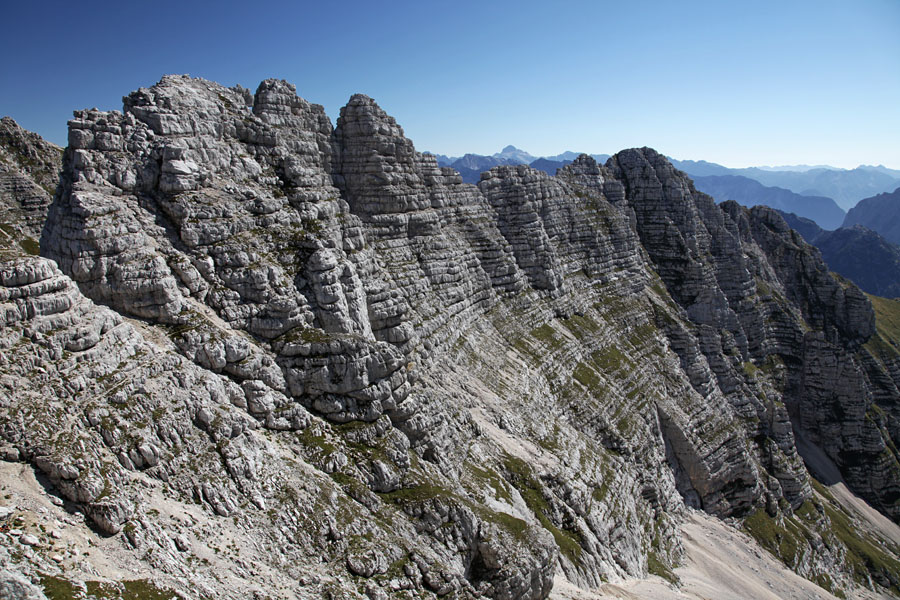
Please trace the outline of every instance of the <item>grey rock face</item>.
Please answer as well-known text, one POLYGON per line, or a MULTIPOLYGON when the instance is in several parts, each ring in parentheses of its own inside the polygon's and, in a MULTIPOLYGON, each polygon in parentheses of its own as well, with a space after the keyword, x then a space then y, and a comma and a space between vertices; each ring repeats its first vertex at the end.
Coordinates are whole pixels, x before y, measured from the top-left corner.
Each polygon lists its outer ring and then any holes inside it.
MULTIPOLYGON (((471 598, 546 598, 557 571, 584 588, 677 561, 682 551, 676 522, 687 504, 723 517, 747 515, 760 507, 786 515, 811 496, 807 474, 795 449, 794 426, 805 428, 848 471, 848 480, 886 511, 889 490, 899 480, 884 449, 888 440, 865 419, 877 397, 887 429, 895 431, 897 373, 861 347, 872 330, 872 311, 858 291, 831 278, 818 259, 770 214, 714 203, 650 149, 623 151, 603 166, 583 155, 553 177, 525 166, 496 166, 474 186, 415 149, 396 122, 367 96, 353 96, 333 129, 322 108, 299 98, 290 83, 267 79, 254 94, 197 79, 169 76, 124 98, 124 112, 77 111, 72 121, 61 183, 42 234, 43 259, 13 256, 0 269, 3 403, 0 422, 5 454, 34 465, 101 530, 121 537, 129 553, 145 557, 178 588, 187 574, 220 597, 246 597, 272 580, 298 597, 360 597, 360 577, 370 598, 408 593, 471 598), (209 527, 208 537, 236 536, 250 556, 222 555, 213 575, 191 562, 192 538, 156 507, 194 505, 192 514, 209 527), (850 424, 834 428, 838 410, 852 416, 850 424), (875 467, 850 458, 885 456, 875 467)), ((835 551, 822 545, 800 567, 809 576, 830 572, 835 551)))
POLYGON ((232 90, 198 80, 170 77, 148 90, 139 90, 125 99, 125 114, 80 112, 71 124, 71 142, 61 201, 50 218, 44 236, 47 255, 56 258, 96 300, 136 316, 178 326, 197 334, 180 336, 179 346, 207 367, 240 378, 272 380, 275 391, 288 392, 338 420, 375 419, 383 411, 382 403, 395 404, 403 400, 405 378, 397 352, 374 339, 365 305, 365 295, 355 267, 343 257, 363 244, 353 218, 345 225, 335 216, 347 212, 330 177, 334 155, 330 125, 321 108, 298 98, 288 83, 267 80, 258 89, 251 112, 245 105, 246 98, 232 90), (265 378, 254 376, 243 358, 231 362, 211 355, 208 338, 228 338, 235 328, 270 341, 278 354, 266 358, 268 369, 276 359, 282 373, 265 378), (198 301, 213 309, 224 323, 214 324, 195 311, 198 301), (313 328, 325 332, 320 336, 303 333, 313 328))
MULTIPOLYGON (((81 295, 74 283, 46 259, 23 259, 5 262, 0 273, 0 299, 3 303, 3 385, 10 402, 4 407, 19 419, 5 422, 4 439, 18 449, 19 457, 35 464, 69 501, 79 503, 101 531, 116 534, 134 514, 134 498, 130 496, 124 469, 154 469, 166 471, 165 457, 186 442, 183 425, 194 422, 202 403, 227 401, 239 391, 173 353, 162 353, 144 340, 138 332, 110 310, 96 306, 81 295), (130 421, 157 409, 162 413, 142 429, 130 421), (84 446, 85 458, 78 459, 72 444, 84 446), (169 410, 184 401, 189 407, 169 410), (163 433, 169 427, 177 428, 169 434, 163 433), (41 398, 53 398, 48 404, 41 398)), ((245 418, 234 432, 256 425, 245 418)))
MULTIPOLYGON (((0 163, 6 168, 24 176, 32 181, 51 197, 57 187, 62 149, 55 145, 45 140, 36 134, 22 129, 11 117, 3 117, 0 121, 0 163)), ((38 225, 42 225, 43 215, 38 225)))
POLYGON ((782 282, 790 300, 800 307, 807 322, 815 328, 822 330, 828 340, 836 344, 843 344, 854 350, 875 332, 874 315, 871 305, 857 286, 844 284, 831 274, 812 246, 805 244, 797 234, 789 229, 781 216, 775 211, 766 207, 754 207, 751 211, 751 229, 753 238, 770 257, 770 262, 782 282))
POLYGON ((790 227, 798 231, 808 243, 812 244, 821 251, 823 259, 831 270, 854 282, 863 292, 887 298, 900 297, 900 246, 893 244, 876 232, 861 225, 842 227, 832 231, 826 231, 820 228, 813 222, 793 214, 781 212, 782 216, 790 227))
MULTIPOLYGON (((22 234, 33 238, 39 238, 45 215, 50 203, 52 196, 27 176, 19 172, 17 168, 10 169, 0 166, 0 195, 4 198, 3 215, 4 222, 10 228, 9 221, 22 223, 22 234)), ((4 235, 9 235, 13 232, 4 232, 4 235)))
POLYGON ((524 166, 519 168, 494 168, 487 179, 483 178, 479 186, 497 212, 499 220, 498 225, 512 248, 517 264, 526 273, 530 286, 539 290, 546 290, 558 296, 563 292, 563 271, 553 248, 541 217, 542 210, 564 191, 560 188, 552 189, 553 185, 544 185, 551 180, 536 171, 524 166))
MULTIPOLYGON (((795 505, 809 494, 786 422, 788 415, 843 468, 848 482, 876 506, 896 519, 896 510, 890 502, 893 486, 884 483, 892 479, 888 446, 894 444, 867 414, 874 410, 871 395, 878 385, 863 382, 862 356, 853 356, 874 333, 874 315, 867 299, 854 285, 841 281, 828 271, 817 251, 791 230, 777 212, 767 207, 742 208, 736 202, 725 202, 717 210, 709 197, 695 191, 687 178, 650 149, 624 151, 611 159, 608 166, 624 181, 630 204, 634 206, 643 243, 672 294, 701 328, 701 347, 721 386, 750 426, 772 438, 779 449, 775 453, 759 448, 764 462, 770 465, 788 500, 795 505), (773 388, 763 384, 765 397, 779 398, 785 407, 778 408, 751 391, 738 370, 740 363, 774 368, 773 388)), ((892 399, 883 403, 890 411, 896 403, 892 399)))
POLYGON ((43 140, 40 136, 24 130, 11 118, 3 117, 0 121, 0 248, 12 248, 14 252, 25 251, 34 254, 38 253, 38 240, 58 181, 62 149, 43 140))
POLYGON ((4 569, 0 571, 0 597, 9 600, 46 600, 44 593, 36 586, 19 574, 4 569))

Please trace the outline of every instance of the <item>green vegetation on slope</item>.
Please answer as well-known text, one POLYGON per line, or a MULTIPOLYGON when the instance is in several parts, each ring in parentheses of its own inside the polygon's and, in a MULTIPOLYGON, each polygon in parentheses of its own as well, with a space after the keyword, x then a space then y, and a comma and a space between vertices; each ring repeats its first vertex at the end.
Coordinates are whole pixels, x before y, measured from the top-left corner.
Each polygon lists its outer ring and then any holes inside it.
MULTIPOLYGON (((843 547, 845 563, 856 584, 870 588, 870 582, 874 582, 900 596, 900 562, 895 555, 897 548, 890 548, 872 534, 856 526, 851 517, 824 485, 813 479, 812 483, 817 495, 814 501, 806 501, 791 516, 772 518, 761 507, 744 520, 743 528, 767 550, 789 568, 794 569, 801 565, 813 546, 821 542, 830 548, 843 547)), ((807 573, 808 578, 838 597, 846 597, 827 572, 807 573)))
POLYGON ((580 564, 582 551, 581 536, 574 530, 557 528, 550 520, 547 515, 551 510, 541 491, 541 487, 531 467, 523 460, 513 456, 507 455, 504 461, 504 467, 511 479, 512 484, 516 487, 526 504, 535 515, 542 526, 553 535, 555 541, 561 553, 574 563, 580 564))
POLYGON ((86 591, 65 578, 48 575, 43 575, 40 580, 45 594, 49 600, 76 600, 89 597, 100 599, 140 600, 168 600, 178 597, 176 593, 170 590, 158 587, 148 580, 127 580, 119 582, 86 581, 86 591))
POLYGON ((876 318, 876 327, 877 331, 885 340, 896 348, 900 348, 900 299, 889 299, 871 295, 867 295, 873 306, 876 318))
POLYGON ((889 299, 867 294, 875 312, 876 332, 865 345, 866 349, 878 360, 884 363, 898 359, 900 352, 900 299, 889 299))

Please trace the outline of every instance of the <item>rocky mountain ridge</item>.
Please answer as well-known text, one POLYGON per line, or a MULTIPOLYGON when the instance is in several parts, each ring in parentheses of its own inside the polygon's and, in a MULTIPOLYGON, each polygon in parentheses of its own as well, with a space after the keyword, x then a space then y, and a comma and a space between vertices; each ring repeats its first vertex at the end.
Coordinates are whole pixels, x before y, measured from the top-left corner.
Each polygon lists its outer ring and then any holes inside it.
MULTIPOLYGON (((603 165, 583 155, 552 177, 523 165, 494 166, 474 187, 414 148, 395 121, 366 96, 353 96, 333 128, 321 107, 305 101, 284 81, 266 80, 254 93, 198 79, 169 76, 124 98, 124 112, 76 111, 61 179, 41 237, 41 258, 18 255, 3 262, 3 456, 35 467, 65 504, 159 572, 163 584, 200 597, 454 597, 545 598, 557 572, 586 590, 623 576, 667 575, 683 553, 676 523, 687 507, 803 532, 794 551, 773 550, 786 565, 834 590, 895 585, 890 550, 871 547, 881 562, 846 562, 861 551, 842 538, 798 455, 795 429, 824 450, 854 490, 895 521, 900 472, 896 455, 899 360, 890 343, 877 344, 873 309, 861 291, 830 274, 817 254, 772 209, 716 203, 649 148, 621 151, 603 165), (199 512, 222 534, 220 552, 209 554, 214 535, 187 537, 183 516, 199 512)), ((63 556, 61 563, 75 569, 82 558, 63 556)))
POLYGON ((900 297, 900 246, 891 243, 876 232, 860 225, 840 228, 834 231, 823 230, 813 222, 793 214, 782 214, 786 222, 803 236, 805 240, 819 249, 825 262, 831 270, 850 280, 865 292, 886 298, 900 297))

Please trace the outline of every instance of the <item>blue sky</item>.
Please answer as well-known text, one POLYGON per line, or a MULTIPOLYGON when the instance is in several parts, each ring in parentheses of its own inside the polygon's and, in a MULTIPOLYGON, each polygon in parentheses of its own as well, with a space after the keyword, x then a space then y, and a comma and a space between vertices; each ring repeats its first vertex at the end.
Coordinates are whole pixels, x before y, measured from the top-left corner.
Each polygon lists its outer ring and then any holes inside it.
POLYGON ((569 150, 612 153, 623 148, 646 145, 680 159, 703 159, 731 166, 807 163, 852 167, 862 163, 900 168, 900 0, 707 2, 680 1, 506 2, 271 2, 259 1, 203 3, 160 1, 151 2, 15 2, 4 6, 5 33, 0 39, 0 112, 63 146, 73 108, 121 109, 121 97, 139 87, 153 85, 164 73, 187 73, 231 85, 238 83, 253 89, 265 78, 278 76, 295 84, 301 97, 324 105, 333 121, 352 93, 368 93, 401 124, 418 149, 454 155, 470 152, 489 154, 510 143, 540 156, 569 150))

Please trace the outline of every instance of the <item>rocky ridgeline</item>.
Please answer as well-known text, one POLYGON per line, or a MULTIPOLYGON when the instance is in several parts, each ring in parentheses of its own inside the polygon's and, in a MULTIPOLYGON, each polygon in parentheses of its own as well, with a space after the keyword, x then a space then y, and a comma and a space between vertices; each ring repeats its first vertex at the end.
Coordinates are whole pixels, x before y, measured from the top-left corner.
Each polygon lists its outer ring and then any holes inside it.
MULTIPOLYGON (((557 571, 584 588, 624 576, 667 575, 682 553, 677 525, 686 504, 725 518, 766 512, 781 519, 809 506, 813 493, 793 435, 798 426, 841 467, 850 485, 896 521, 898 359, 892 350, 875 356, 863 344, 874 332, 872 307, 857 289, 831 276, 819 258, 773 211, 716 204, 650 148, 622 151, 602 166, 584 155, 552 177, 524 166, 496 166, 474 187, 414 148, 395 121, 367 96, 353 96, 333 128, 321 107, 302 100, 289 83, 267 79, 254 93, 188 77, 169 76, 124 98, 124 112, 77 111, 71 125, 60 184, 41 236, 41 259, 12 252, 1 272, 4 456, 34 464, 65 500, 156 568, 164 584, 210 597, 411 597, 423 593, 461 597, 544 598, 557 571), (191 542, 178 513, 193 513, 207 535, 191 542), (232 542, 212 557, 200 551, 227 539, 232 542)), ((851 580, 823 515, 810 530, 811 541, 788 562, 802 574, 848 587, 851 580)))

